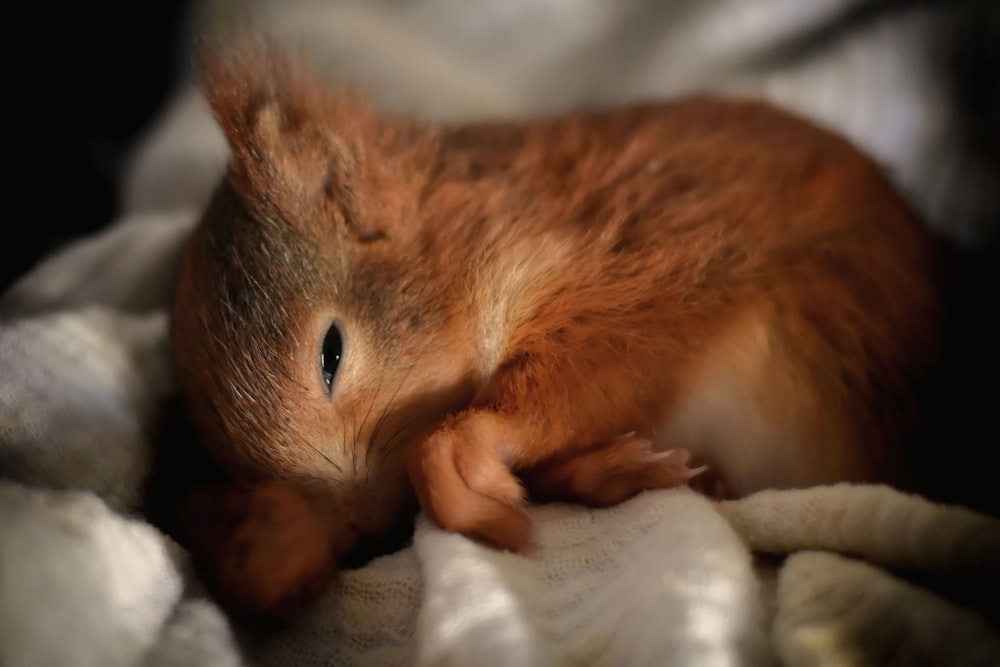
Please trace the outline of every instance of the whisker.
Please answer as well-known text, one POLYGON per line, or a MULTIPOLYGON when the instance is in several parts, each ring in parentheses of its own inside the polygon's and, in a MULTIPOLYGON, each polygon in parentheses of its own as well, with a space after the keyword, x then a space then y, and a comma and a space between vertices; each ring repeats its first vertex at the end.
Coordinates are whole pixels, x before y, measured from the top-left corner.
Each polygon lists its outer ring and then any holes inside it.
POLYGON ((311 449, 320 456, 338 472, 342 474, 343 470, 338 463, 319 447, 314 444, 307 439, 300 436, 298 439, 307 447, 311 449))
POLYGON ((414 417, 400 426, 387 440, 379 452, 379 461, 382 462, 389 454, 393 452, 395 447, 402 443, 402 439, 396 440, 402 435, 409 430, 412 425, 418 421, 419 417, 414 417))
POLYGON ((297 474, 294 478, 294 480, 302 483, 312 483, 324 486, 334 485, 340 487, 344 486, 344 482, 343 479, 313 474, 297 474))
POLYGON ((349 452, 351 463, 352 477, 358 476, 358 453, 359 441, 358 437, 360 432, 357 425, 356 413, 352 413, 351 418, 351 431, 345 435, 345 447, 349 448, 349 452))
MULTIPOLYGON (((365 453, 366 463, 371 460, 375 442, 382 428, 389 413, 390 405, 386 405, 381 411, 366 445, 366 449, 365 453)), ((365 482, 368 482, 372 467, 371 465, 366 465, 365 478, 365 482)))
MULTIPOLYGON (((373 393, 364 417, 360 426, 360 429, 355 429, 354 433, 359 435, 366 425, 377 398, 380 395, 383 381, 385 376, 384 374, 380 374, 378 380, 375 390, 373 393)), ((374 430, 373 428, 373 435, 377 428, 377 424, 374 430)))
POLYGON ((407 368, 389 399, 386 403, 386 407, 382 412, 373 429, 372 436, 369 440, 369 454, 373 443, 377 440, 377 436, 384 424, 385 420, 389 413, 389 411, 402 388, 405 384, 414 368, 421 359, 421 357, 417 357, 407 368))
POLYGON ((350 447, 350 433, 346 430, 341 430, 341 450, 346 453, 350 447))
MULTIPOLYGON (((379 439, 382 429, 385 425, 391 409, 399 393, 409 378, 411 373, 422 358, 421 354, 407 368, 379 416, 373 428, 372 434, 368 441, 366 451, 366 461, 370 461, 379 439)), ((398 429, 386 442, 386 445, 379 447, 378 464, 381 465, 385 461, 387 454, 385 450, 393 438, 397 437, 402 429, 398 429)), ((366 482, 372 466, 368 465, 366 469, 366 482)), ((391 447, 387 448, 391 451, 391 447)))

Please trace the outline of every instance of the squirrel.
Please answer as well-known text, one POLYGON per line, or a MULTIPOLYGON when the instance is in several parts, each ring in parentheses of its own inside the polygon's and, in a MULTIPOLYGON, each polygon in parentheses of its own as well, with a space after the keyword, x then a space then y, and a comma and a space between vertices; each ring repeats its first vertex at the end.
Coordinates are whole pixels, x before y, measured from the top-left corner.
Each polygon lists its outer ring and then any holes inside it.
POLYGON ((170 347, 180 395, 200 445, 233 482, 190 496, 190 516, 223 515, 213 528, 188 531, 224 600, 255 613, 284 609, 315 592, 351 553, 420 511, 436 524, 503 550, 531 551, 529 503, 554 500, 606 507, 648 490, 687 485, 715 497, 740 497, 764 488, 791 488, 845 481, 913 485, 905 442, 921 425, 915 389, 936 359, 941 306, 935 237, 874 161, 844 138, 763 100, 706 95, 517 119, 445 124, 378 110, 360 91, 329 87, 308 63, 269 43, 202 48, 200 85, 232 152, 227 170, 184 248, 171 305, 170 347))

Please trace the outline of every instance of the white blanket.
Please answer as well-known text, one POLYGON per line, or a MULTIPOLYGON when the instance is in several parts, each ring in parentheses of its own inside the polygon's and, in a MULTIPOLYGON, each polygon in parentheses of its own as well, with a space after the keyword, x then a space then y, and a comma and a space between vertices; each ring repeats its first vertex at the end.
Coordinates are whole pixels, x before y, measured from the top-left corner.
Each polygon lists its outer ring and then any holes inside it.
MULTIPOLYGON (((183 551, 143 519, 142 486, 151 465, 150 425, 158 403, 173 390, 165 346, 165 301, 178 248, 223 167, 225 147, 195 90, 180 88, 124 174, 125 212, 118 222, 41 263, 0 300, 0 660, 5 667, 61 666, 398 665, 1000 665, 997 602, 975 591, 1000 583, 1000 520, 873 486, 840 486, 763 494, 719 504, 685 490, 650 492, 606 511, 555 504, 534 508, 540 548, 531 558, 490 550, 420 520, 411 546, 342 575, 290 628, 265 632, 230 620, 205 594, 183 551)), ((842 129, 889 166, 936 226, 967 242, 976 240, 976 227, 934 215, 949 197, 921 186, 938 162, 925 159, 933 149, 948 159, 946 109, 917 103, 939 92, 903 49, 932 24, 928 16, 914 11, 794 66, 774 71, 741 69, 742 56, 791 38, 852 3, 765 0, 699 3, 583 0, 573 3, 537 0, 314 2, 257 2, 263 24, 293 43, 304 43, 334 80, 362 77, 387 105, 448 119, 520 114, 702 88, 756 90, 842 129), (850 96, 836 91, 855 73, 850 96)), ((195 27, 241 14, 250 3, 210 2, 195 19, 195 27)))

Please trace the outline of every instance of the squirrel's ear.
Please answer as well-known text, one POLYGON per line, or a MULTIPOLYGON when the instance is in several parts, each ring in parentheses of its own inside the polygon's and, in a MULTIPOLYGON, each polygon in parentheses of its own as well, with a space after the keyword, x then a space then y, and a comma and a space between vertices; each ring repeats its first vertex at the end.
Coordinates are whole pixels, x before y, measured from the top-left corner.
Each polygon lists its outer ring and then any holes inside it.
POLYGON ((356 182, 364 173, 365 143, 374 131, 375 117, 361 96, 353 92, 333 93, 324 79, 309 66, 301 54, 294 58, 271 40, 243 37, 222 42, 202 42, 199 46, 197 67, 201 88, 230 146, 231 160, 228 179, 236 195, 252 214, 300 225, 319 217, 333 218, 349 232, 363 236, 378 236, 378 231, 350 229, 358 217, 352 214, 352 193, 357 192, 356 182))

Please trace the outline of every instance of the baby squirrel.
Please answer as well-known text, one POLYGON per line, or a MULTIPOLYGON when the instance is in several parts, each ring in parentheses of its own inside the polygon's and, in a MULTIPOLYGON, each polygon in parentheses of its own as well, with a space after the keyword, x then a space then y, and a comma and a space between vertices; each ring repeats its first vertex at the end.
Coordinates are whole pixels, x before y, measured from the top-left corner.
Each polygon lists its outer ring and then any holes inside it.
POLYGON ((841 137, 761 101, 703 96, 516 121, 445 125, 378 111, 357 92, 330 88, 307 64, 271 44, 204 48, 200 62, 201 86, 232 151, 227 172, 185 247, 172 304, 171 348, 181 395, 199 441, 233 483, 192 493, 188 507, 192 517, 223 516, 211 531, 191 529, 192 541, 224 600, 255 613, 286 608, 327 580, 342 559, 419 509, 436 524, 500 548, 524 552, 532 544, 527 502, 552 499, 606 507, 644 490, 691 484, 714 495, 738 497, 757 490, 857 480, 909 485, 906 439, 921 424, 914 389, 936 357, 939 311, 934 238, 873 161, 841 137))

